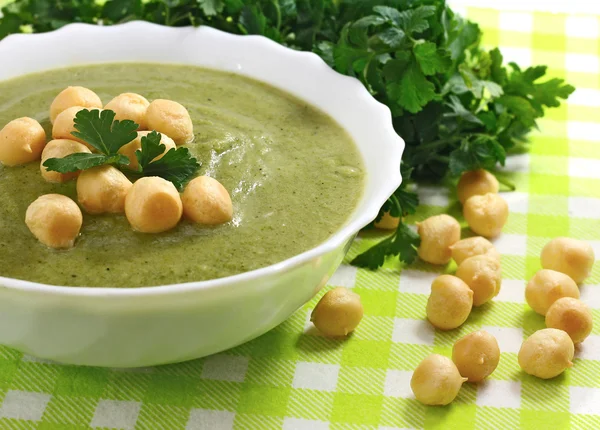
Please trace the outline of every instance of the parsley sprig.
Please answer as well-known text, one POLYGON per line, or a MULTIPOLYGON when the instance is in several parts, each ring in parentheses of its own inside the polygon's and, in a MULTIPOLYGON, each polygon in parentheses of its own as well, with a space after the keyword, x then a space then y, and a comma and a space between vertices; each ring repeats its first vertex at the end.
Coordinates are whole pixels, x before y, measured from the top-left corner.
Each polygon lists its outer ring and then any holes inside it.
MULTIPOLYGON (((64 0, 57 8, 54 0, 16 0, 2 9, 3 16, 0 20, 0 39, 9 34, 24 31, 42 32, 52 30, 71 22, 100 23, 107 25, 138 19, 171 26, 206 25, 237 34, 258 34, 295 49, 316 52, 336 71, 358 78, 377 100, 387 105, 392 112, 394 128, 407 143, 402 166, 413 175, 404 177, 404 184, 386 203, 379 212, 411 213, 416 205, 415 197, 406 188, 409 182, 434 182, 446 177, 455 177, 467 170, 482 168, 492 169, 504 164, 507 154, 517 149, 528 149, 522 144, 546 109, 559 106, 575 89, 560 79, 546 79, 546 66, 535 66, 524 69, 513 63, 505 65, 499 49, 486 50, 481 47, 481 32, 478 25, 455 14, 444 0, 105 0, 64 0)), ((373 268, 381 265, 386 256, 398 255, 405 262, 413 261, 418 239, 402 222, 397 231, 376 248, 355 260, 355 264, 373 268)), ((101 162, 85 156, 85 163, 101 162)))
POLYGON ((126 166, 130 163, 127 157, 118 153, 119 149, 136 138, 138 126, 135 122, 129 120, 119 121, 114 120, 116 115, 114 111, 108 110, 84 110, 78 112, 74 120, 75 130, 72 135, 84 141, 90 146, 97 150, 98 154, 80 153, 71 154, 63 158, 52 158, 45 161, 44 165, 48 170, 63 173, 68 173, 88 169, 106 164, 113 164, 119 166, 126 166))
POLYGON ((137 137, 138 124, 129 120, 118 121, 114 119, 116 115, 114 111, 108 110, 81 110, 76 115, 74 122, 75 130, 72 135, 84 141, 99 152, 97 153, 75 153, 62 158, 52 158, 45 161, 44 165, 48 170, 66 173, 89 169, 103 165, 113 165, 133 176, 159 176, 170 181, 180 190, 194 175, 200 166, 198 160, 192 156, 187 148, 182 147, 175 149, 171 149, 159 159, 155 158, 164 153, 166 146, 161 143, 161 134, 154 131, 141 138, 141 149, 135 152, 139 165, 137 172, 127 168, 130 163, 128 158, 118 152, 120 148, 129 143, 137 137))
POLYGON ((198 160, 191 155, 188 148, 182 147, 175 149, 171 149, 159 159, 155 158, 164 153, 166 146, 161 143, 161 134, 153 131, 147 135, 141 138, 141 150, 136 151, 135 155, 138 160, 140 172, 143 176, 158 176, 170 181, 179 189, 194 176, 200 166, 198 160))
MULTIPOLYGON (((417 256, 417 249, 420 244, 420 237, 416 232, 403 222, 400 222, 395 232, 391 235, 366 251, 353 259, 351 263, 357 266, 373 269, 377 269, 384 264, 386 257, 398 256, 405 262, 409 264, 413 262, 417 256)), ((402 184, 386 202, 381 209, 376 221, 380 220, 384 213, 388 212, 391 216, 402 218, 410 214, 414 214, 419 203, 418 196, 413 192, 409 190, 409 180, 412 170, 403 163, 401 166, 401 174, 404 179, 402 184)))

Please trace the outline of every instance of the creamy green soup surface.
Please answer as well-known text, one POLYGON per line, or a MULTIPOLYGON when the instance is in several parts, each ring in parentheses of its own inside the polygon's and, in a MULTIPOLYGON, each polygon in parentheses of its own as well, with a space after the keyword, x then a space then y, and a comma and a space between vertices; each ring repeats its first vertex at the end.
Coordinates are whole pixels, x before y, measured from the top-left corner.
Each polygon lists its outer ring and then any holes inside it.
POLYGON ((0 128, 15 118, 29 116, 41 122, 50 138, 49 106, 56 95, 67 86, 79 85, 93 89, 105 104, 121 92, 136 92, 150 99, 172 99, 187 107, 194 123, 195 141, 187 146, 202 163, 199 173, 215 177, 230 191, 234 208, 234 219, 218 227, 203 227, 184 220, 173 230, 160 234, 134 233, 124 215, 85 215, 82 230, 74 248, 64 251, 47 248, 32 235, 24 221, 27 206, 42 194, 61 193, 76 200, 75 181, 64 184, 47 184, 40 174, 39 162, 17 167, 0 167, 0 276, 58 285, 120 288, 162 285, 218 278, 256 269, 281 261, 316 246, 341 227, 355 208, 363 192, 364 171, 361 157, 351 138, 334 120, 321 111, 282 91, 239 75, 189 66, 133 64, 106 64, 53 70, 0 82, 0 128))

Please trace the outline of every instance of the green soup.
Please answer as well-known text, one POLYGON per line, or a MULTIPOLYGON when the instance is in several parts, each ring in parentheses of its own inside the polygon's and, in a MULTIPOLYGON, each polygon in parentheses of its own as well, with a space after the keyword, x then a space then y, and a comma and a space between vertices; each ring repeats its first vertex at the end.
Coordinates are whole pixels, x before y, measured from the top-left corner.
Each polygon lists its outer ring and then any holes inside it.
POLYGON ((316 246, 341 227, 355 208, 363 191, 364 172, 361 156, 348 134, 328 115, 292 96, 270 86, 238 75, 188 66, 149 64, 104 64, 48 71, 0 83, 0 127, 15 118, 29 116, 40 121, 50 136, 49 107, 54 97, 68 85, 81 85, 94 90, 105 103, 120 93, 136 92, 151 100, 159 98, 175 100, 187 107, 194 122, 195 141, 187 146, 203 164, 199 172, 218 179, 230 192, 234 208, 234 220, 218 227, 203 227, 184 220, 173 230, 158 235, 133 232, 124 215, 85 215, 82 230, 74 248, 64 251, 52 250, 38 242, 25 225, 25 210, 41 194, 62 193, 76 200, 75 181, 61 185, 46 183, 40 174, 38 161, 21 167, 0 167, 0 276, 58 285, 100 287, 141 287, 212 279, 257 269, 283 260, 316 246))

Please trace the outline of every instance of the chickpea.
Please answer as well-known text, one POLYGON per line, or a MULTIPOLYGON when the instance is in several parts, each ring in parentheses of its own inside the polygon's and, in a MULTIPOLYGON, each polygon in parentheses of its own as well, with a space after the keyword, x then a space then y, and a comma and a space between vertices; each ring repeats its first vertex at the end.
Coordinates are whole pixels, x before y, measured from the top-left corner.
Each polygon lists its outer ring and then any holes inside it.
POLYGON ((112 99, 104 108, 106 110, 113 110, 116 114, 115 119, 120 121, 125 120, 131 120, 139 125, 139 130, 147 130, 146 117, 146 112, 149 105, 149 101, 141 95, 133 93, 123 93, 112 99))
POLYGON ((593 326, 593 318, 592 313, 588 305, 577 299, 569 297, 564 297, 557 300, 551 305, 546 314, 545 322, 547 327, 563 330, 569 335, 574 343, 578 343, 582 342, 588 337, 592 330, 593 326))
POLYGON ((207 176, 201 176, 192 180, 186 187, 182 196, 183 210, 186 217, 197 223, 209 225, 216 225, 231 221, 233 214, 232 202, 229 193, 222 184, 215 179, 207 176))
POLYGON ((70 86, 59 93, 53 101, 50 108, 50 119, 53 124, 60 113, 71 107, 78 106, 83 108, 98 109, 102 109, 102 102, 96 93, 86 88, 79 86, 70 86))
POLYGON ((464 281, 474 293, 473 298, 473 306, 479 306, 487 302, 497 295, 500 291, 502 277, 500 264, 498 260, 486 254, 470 257, 463 261, 457 270, 456 276, 464 281))
POLYGON ((492 243, 486 239, 480 236, 478 236, 460 240, 451 246, 452 257, 459 266, 466 259, 478 255, 487 255, 500 261, 500 255, 492 243))
POLYGON ((563 237, 552 239, 543 249, 541 255, 541 263, 543 268, 555 270, 563 273, 569 276, 577 283, 581 283, 590 275, 595 259, 594 251, 589 243, 579 240, 563 237))
POLYGON ((166 134, 172 138, 178 146, 191 142, 194 138, 192 121, 189 113, 185 107, 174 101, 158 99, 153 101, 148 107, 146 114, 147 128, 166 134))
POLYGON ((25 222, 32 234, 41 242, 47 246, 53 248, 68 248, 72 247, 80 231, 83 219, 81 211, 75 202, 68 197, 58 194, 49 194, 41 196, 29 205, 26 212, 25 222))
MULTIPOLYGON (((128 157, 131 163, 126 167, 132 170, 138 170, 139 166, 138 160, 135 154, 137 151, 141 149, 141 141, 142 137, 146 136, 152 132, 149 131, 139 131, 137 138, 120 148, 118 152, 128 157)), ((176 146, 173 140, 167 136, 161 133, 161 139, 160 143, 166 146, 166 150, 152 161, 157 160, 161 158, 171 149, 175 149, 176 146)))
POLYGON ((159 233, 172 229, 177 225, 181 218, 183 209, 180 196, 176 188, 171 182, 159 177, 144 177, 135 182, 125 200, 125 214, 130 224, 134 230, 144 233, 159 233))
POLYGON ((461 375, 467 378, 469 382, 479 382, 492 374, 498 365, 500 358, 500 351, 498 343, 495 337, 482 329, 471 333, 461 338, 454 344, 452 352, 452 359, 456 365, 461 375))
POLYGON ((27 117, 22 117, 14 120, 10 122, 0 130, 0 162, 8 166, 14 166, 31 162, 40 158, 43 149, 46 144, 46 135, 44 130, 40 124, 35 120, 27 117))
POLYGON ((495 237, 499 235, 507 221, 509 212, 508 205, 504 199, 497 194, 492 193, 488 193, 484 195, 476 195, 469 198, 465 203, 463 209, 463 214, 471 230, 477 234, 486 237, 495 237))
POLYGON ((428 319, 434 327, 443 330, 450 330, 458 327, 464 323, 468 317, 471 311, 473 303, 473 291, 460 279, 451 275, 441 275, 434 280, 431 286, 431 292, 427 304, 426 311, 428 319))
POLYGON ((547 269, 543 269, 538 271, 528 283, 525 290, 526 301, 533 310, 541 315, 545 315, 552 304, 559 299, 565 297, 570 297, 578 299, 580 297, 580 293, 576 283, 571 278, 564 274, 559 272, 547 269))
POLYGON ((41 158, 40 169, 42 177, 48 182, 55 183, 62 183, 67 182, 79 176, 80 171, 63 174, 55 171, 50 171, 42 164, 50 158, 62 158, 74 153, 90 153, 90 150, 83 144, 72 140, 64 139, 57 139, 49 142, 45 147, 42 153, 41 158))
POLYGON ((114 167, 110 166, 100 166, 88 170, 82 171, 79 176, 76 184, 78 200, 85 211, 91 214, 112 213, 123 213, 125 205, 125 198, 132 187, 132 184, 126 176, 120 171, 114 167))
POLYGON ((75 106, 66 109, 57 116, 54 123, 52 133, 53 139, 67 139, 76 141, 85 144, 92 152, 97 150, 83 140, 73 135, 72 132, 76 131, 74 121, 77 113, 87 108, 79 106, 75 106))
POLYGON ((463 204, 471 197, 475 195, 484 195, 488 193, 498 193, 499 189, 499 183, 495 176, 489 172, 483 169, 479 169, 463 173, 457 185, 457 193, 459 201, 463 204))
POLYGON ((421 238, 421 243, 418 249, 418 254, 421 259, 432 264, 436 264, 440 265, 447 264, 451 258, 451 246, 460 240, 461 228, 457 220, 446 214, 433 216, 417 224, 418 232, 421 238))
POLYGON ((537 331, 524 341, 518 354, 518 362, 520 367, 528 374, 544 379, 549 379, 557 376, 573 365, 572 360, 574 356, 574 345, 568 334, 564 331, 552 328, 548 328, 537 331))
POLYGON ((392 216, 389 212, 385 212, 382 218, 374 223, 374 226, 379 229, 388 230, 395 230, 398 226, 401 218, 392 216))
POLYGON ((468 378, 462 377, 453 361, 446 357, 436 354, 432 354, 425 358, 416 368, 411 379, 411 388, 417 400, 426 405, 446 405, 452 402, 456 397, 462 385, 468 378))
POLYGON ((359 295, 343 287, 336 287, 326 293, 319 301, 311 313, 311 320, 317 329, 326 336, 331 337, 343 337, 354 331, 362 319, 364 311, 359 295))

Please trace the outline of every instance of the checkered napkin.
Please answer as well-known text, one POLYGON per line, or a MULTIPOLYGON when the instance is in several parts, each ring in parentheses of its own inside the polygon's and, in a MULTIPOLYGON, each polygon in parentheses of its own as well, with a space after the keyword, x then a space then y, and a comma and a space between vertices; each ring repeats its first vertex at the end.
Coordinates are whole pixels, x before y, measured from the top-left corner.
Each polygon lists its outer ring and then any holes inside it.
MULTIPOLYGON (((441 271, 419 262, 404 271, 394 262, 376 272, 342 266, 329 283, 353 288, 362 298, 366 314, 356 333, 345 341, 327 340, 314 331, 307 319, 316 299, 277 328, 258 339, 218 355, 181 364, 144 369, 126 370, 65 366, 35 359, 8 348, 0 348, 0 429, 210 429, 276 429, 297 430, 348 429, 600 429, 600 263, 595 268, 588 284, 581 288, 581 298, 593 308, 596 326, 577 354, 574 367, 553 380, 543 381, 521 373, 517 363, 517 352, 524 338, 544 326, 544 321, 524 304, 524 283, 540 268, 539 255, 544 244, 552 237, 563 235, 591 241, 600 258, 600 129, 599 16, 512 12, 466 7, 466 14, 484 27, 485 45, 501 45, 506 58, 526 66, 533 63, 550 65, 552 75, 563 77, 578 88, 567 105, 549 112, 534 137, 530 154, 513 156, 502 174, 517 184, 517 192, 503 194, 512 210, 504 234, 494 242, 501 254, 504 279, 501 293, 493 302, 475 309, 461 329, 437 333, 425 320, 425 306, 431 282, 441 271), (482 327, 497 337, 503 354, 498 368, 488 381, 479 385, 465 384, 455 402, 447 407, 426 407, 414 400, 409 385, 410 375, 421 359, 433 352, 449 355, 455 339, 482 327)), ((420 188, 421 207, 413 222, 444 211, 460 217, 460 207, 446 189, 420 188)), ((349 258, 372 245, 373 239, 364 238, 353 245, 349 258)))

